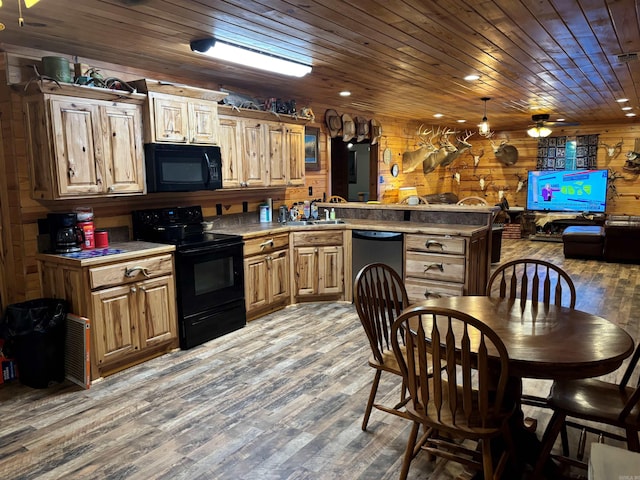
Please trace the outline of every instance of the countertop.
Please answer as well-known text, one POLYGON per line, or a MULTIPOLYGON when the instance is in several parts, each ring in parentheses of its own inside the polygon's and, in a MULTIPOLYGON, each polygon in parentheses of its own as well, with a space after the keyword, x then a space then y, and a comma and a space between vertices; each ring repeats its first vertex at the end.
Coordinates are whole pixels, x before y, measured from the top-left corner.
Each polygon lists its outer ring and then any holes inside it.
POLYGON ((341 219, 346 223, 338 224, 322 225, 290 226, 286 224, 272 223, 262 223, 228 226, 216 226, 214 231, 218 233, 234 234, 239 235, 246 239, 267 235, 297 231, 342 230, 346 229, 355 230, 388 231, 404 233, 461 236, 467 237, 486 230, 487 225, 432 224, 404 221, 400 222, 394 221, 377 221, 358 219, 341 219))
MULTIPOLYGON (((146 256, 175 252, 175 245, 170 245, 139 241, 131 241, 129 242, 122 242, 110 243, 108 250, 120 250, 122 252, 86 258, 75 258, 69 254, 60 254, 38 253, 35 259, 46 261, 71 265, 75 267, 94 266, 110 263, 135 259, 146 256)), ((95 254, 105 249, 95 249, 84 251, 95 254)))

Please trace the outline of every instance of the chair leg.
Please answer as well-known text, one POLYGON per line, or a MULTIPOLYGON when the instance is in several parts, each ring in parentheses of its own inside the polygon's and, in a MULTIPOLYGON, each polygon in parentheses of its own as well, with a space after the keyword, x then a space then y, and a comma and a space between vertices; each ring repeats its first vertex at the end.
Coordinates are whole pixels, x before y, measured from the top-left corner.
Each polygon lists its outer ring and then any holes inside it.
POLYGON ((362 426, 362 430, 366 431, 368 423, 370 417, 374 402, 381 376, 382 370, 376 370, 373 382, 371 388, 369 398, 367 404, 363 421, 362 426))
POLYGON ((409 437, 405 453, 402 467, 400 475, 400 480, 406 480, 411 462, 415 456, 414 449, 419 431, 420 425, 419 423, 414 421, 409 437))
POLYGON ((554 412, 546 428, 542 438, 542 447, 533 472, 530 478, 534 480, 541 478, 544 467, 549 458, 558 435, 563 427, 566 415, 558 412, 554 412))
POLYGON ((628 449, 635 452, 640 452, 640 443, 638 437, 638 431, 633 428, 626 428, 626 433, 628 449))
POLYGON ((562 448, 563 456, 568 457, 569 457, 570 453, 569 449, 568 434, 567 428, 565 424, 563 424, 561 431, 561 436, 562 448))
POLYGON ((489 438, 486 438, 481 441, 482 447, 482 459, 483 467, 484 479, 489 479, 494 480, 493 469, 493 464, 491 448, 491 443, 489 438))

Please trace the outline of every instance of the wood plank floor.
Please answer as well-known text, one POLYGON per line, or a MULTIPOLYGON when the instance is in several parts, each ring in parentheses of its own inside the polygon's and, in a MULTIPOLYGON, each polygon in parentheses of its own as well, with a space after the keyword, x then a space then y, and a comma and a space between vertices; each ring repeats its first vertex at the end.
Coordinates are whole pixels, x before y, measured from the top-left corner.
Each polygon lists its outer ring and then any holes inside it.
MULTIPOLYGON (((87 392, 67 382, 40 391, 14 383, 0 386, 0 479, 256 479, 276 480, 397 479, 409 427, 405 420, 374 410, 367 433, 359 429, 373 373, 367 365, 368 345, 352 305, 331 303, 294 306, 259 319, 238 331, 188 351, 177 351, 97 382, 87 392)), ((574 280, 579 293, 577 307, 615 321, 637 339, 640 325, 634 312, 639 311, 639 266, 563 259, 562 244, 505 239, 502 246, 502 261, 525 256, 547 259, 565 268, 574 280)), ((430 464, 422 454, 412 463, 409 479, 455 479, 463 471, 458 465, 440 461, 430 464)), ((392 404, 398 394, 397 381, 383 377, 378 397, 392 404)), ((529 407, 526 413, 541 420, 537 432, 541 433, 549 413, 529 407)), ((539 394, 548 385, 541 381, 525 383, 525 390, 539 394)), ((621 372, 609 377, 619 379, 621 372)))

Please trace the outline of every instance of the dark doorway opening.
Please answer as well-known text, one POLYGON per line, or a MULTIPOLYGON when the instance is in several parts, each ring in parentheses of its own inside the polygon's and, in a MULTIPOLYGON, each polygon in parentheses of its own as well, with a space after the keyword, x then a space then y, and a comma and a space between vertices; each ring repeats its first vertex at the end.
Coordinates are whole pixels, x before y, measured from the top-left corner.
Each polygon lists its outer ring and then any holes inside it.
POLYGON ((378 200, 378 162, 379 144, 371 145, 368 140, 360 142, 344 142, 341 137, 331 139, 331 194, 340 196, 350 201, 378 200), (350 193, 350 178, 353 186, 354 178, 358 185, 357 193, 352 186, 350 193), (368 155, 364 153, 366 147, 368 155), (357 156, 353 153, 357 151, 357 156), (367 195, 357 195, 366 193, 367 195))

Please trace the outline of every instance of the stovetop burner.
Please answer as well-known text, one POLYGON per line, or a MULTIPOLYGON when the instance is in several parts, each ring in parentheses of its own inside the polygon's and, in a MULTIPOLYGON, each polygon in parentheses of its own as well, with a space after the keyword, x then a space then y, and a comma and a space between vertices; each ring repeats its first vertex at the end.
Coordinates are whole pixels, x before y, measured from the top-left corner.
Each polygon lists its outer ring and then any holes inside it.
POLYGON ((201 223, 203 219, 201 206, 192 206, 188 207, 179 207, 143 210, 132 211, 133 234, 135 239, 153 242, 172 244, 180 248, 204 246, 212 244, 233 243, 240 242, 242 236, 203 231, 201 223))

